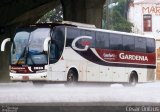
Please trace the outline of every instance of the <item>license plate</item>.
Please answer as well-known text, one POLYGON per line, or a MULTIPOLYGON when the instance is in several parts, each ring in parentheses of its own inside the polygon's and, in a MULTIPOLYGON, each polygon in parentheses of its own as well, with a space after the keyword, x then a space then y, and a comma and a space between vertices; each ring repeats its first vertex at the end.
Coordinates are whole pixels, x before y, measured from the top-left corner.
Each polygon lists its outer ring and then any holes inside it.
POLYGON ((29 80, 29 76, 24 76, 23 75, 22 80, 29 80))

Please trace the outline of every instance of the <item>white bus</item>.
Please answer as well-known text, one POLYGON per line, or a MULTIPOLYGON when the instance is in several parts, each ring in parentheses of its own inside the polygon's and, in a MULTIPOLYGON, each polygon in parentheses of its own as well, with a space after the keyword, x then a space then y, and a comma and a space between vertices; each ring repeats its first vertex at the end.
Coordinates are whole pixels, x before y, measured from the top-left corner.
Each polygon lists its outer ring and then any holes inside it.
POLYGON ((53 81, 82 82, 111 82, 128 83, 134 85, 138 82, 143 82, 154 81, 155 77, 156 60, 155 45, 155 39, 150 37, 129 33, 105 30, 96 28, 91 25, 80 24, 71 22, 68 24, 53 24, 38 24, 32 25, 25 27, 21 27, 16 29, 15 35, 12 39, 8 38, 3 41, 1 46, 1 50, 4 51, 5 49, 5 45, 8 41, 12 40, 11 52, 10 61, 10 79, 14 81, 53 81))

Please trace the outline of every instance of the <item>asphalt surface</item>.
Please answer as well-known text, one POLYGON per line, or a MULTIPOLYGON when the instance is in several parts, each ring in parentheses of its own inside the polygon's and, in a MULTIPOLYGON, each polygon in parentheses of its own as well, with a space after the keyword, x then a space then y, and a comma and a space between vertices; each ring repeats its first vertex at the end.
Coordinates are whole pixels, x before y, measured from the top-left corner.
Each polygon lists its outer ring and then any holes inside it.
POLYGON ((152 83, 139 84, 135 87, 125 87, 120 84, 112 84, 109 86, 106 84, 84 84, 86 85, 81 84, 74 86, 66 86, 63 84, 51 84, 39 85, 35 85, 31 83, 0 83, 0 111, 5 112, 128 112, 136 112, 134 111, 143 112, 160 112, 160 82, 154 82, 152 83))

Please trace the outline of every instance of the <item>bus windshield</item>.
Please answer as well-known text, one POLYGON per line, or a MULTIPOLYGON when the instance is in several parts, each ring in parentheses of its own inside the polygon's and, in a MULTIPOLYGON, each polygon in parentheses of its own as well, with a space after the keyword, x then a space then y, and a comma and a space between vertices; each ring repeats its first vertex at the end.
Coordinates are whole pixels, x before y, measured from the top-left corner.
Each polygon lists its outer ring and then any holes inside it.
POLYGON ((22 30, 17 32, 14 38, 13 43, 11 50, 11 64, 22 65, 26 65, 43 64, 47 64, 48 61, 47 56, 48 55, 43 52, 43 44, 46 37, 50 36, 50 28, 39 28, 35 29, 29 30, 27 28, 26 30, 24 29, 22 30), (42 61, 39 61, 40 60, 42 61))

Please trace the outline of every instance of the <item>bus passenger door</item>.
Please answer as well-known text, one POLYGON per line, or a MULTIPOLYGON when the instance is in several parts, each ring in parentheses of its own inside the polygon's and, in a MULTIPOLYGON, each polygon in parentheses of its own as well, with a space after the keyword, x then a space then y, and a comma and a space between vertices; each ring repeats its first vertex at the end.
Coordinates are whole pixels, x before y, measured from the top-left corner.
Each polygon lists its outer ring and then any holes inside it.
POLYGON ((58 49, 57 45, 52 43, 51 45, 50 43, 50 48, 49 63, 49 76, 48 76, 50 80, 59 81, 64 81, 66 79, 64 75, 65 75, 65 65, 66 65, 64 60, 62 56, 61 58, 61 54, 63 54, 59 52, 62 52, 58 49))
POLYGON ((48 74, 48 80, 57 81, 66 81, 65 78, 66 80, 65 73, 64 67, 65 68, 63 65, 65 65, 64 62, 65 61, 59 61, 58 63, 52 64, 49 65, 49 74, 48 72, 49 76, 48 74))
POLYGON ((99 65, 93 64, 95 63, 88 62, 87 65, 87 81, 100 81, 99 70, 99 65))

